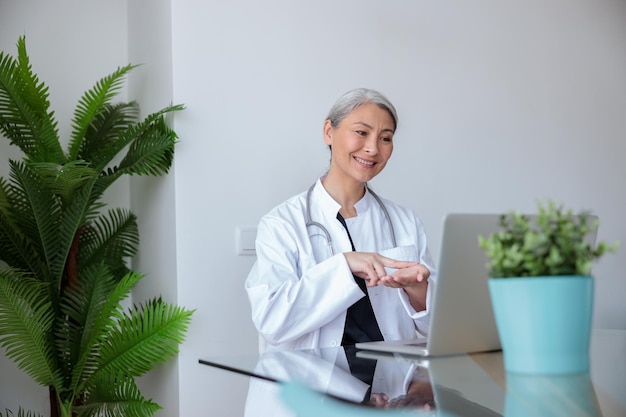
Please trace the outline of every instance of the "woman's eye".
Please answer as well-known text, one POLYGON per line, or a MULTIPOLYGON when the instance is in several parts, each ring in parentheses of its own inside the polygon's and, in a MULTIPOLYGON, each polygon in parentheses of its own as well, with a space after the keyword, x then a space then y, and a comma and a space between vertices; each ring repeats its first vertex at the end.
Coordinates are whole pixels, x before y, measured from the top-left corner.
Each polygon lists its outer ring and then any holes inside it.
POLYGON ((366 132, 364 131, 356 131, 355 133, 360 136, 365 136, 366 134, 366 132))
POLYGON ((392 138, 390 137, 381 137, 380 140, 384 142, 391 142, 392 140, 392 138))

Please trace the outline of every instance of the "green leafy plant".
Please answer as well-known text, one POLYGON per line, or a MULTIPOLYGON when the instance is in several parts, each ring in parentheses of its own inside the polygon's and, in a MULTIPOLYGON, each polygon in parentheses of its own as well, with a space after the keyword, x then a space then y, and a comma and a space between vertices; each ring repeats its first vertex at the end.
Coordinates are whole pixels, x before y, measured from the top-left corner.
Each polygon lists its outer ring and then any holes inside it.
MULTIPOLYGON (((105 209, 102 194, 122 175, 162 175, 167 173, 172 161, 177 135, 166 125, 166 114, 184 109, 182 105, 171 105, 138 121, 138 103, 111 103, 133 66, 122 67, 100 80, 82 96, 75 110, 67 150, 63 151, 54 114, 49 108, 48 89, 32 71, 24 38, 17 41, 17 58, 0 52, 0 133, 24 153, 22 160, 9 160, 10 179, 0 178, 0 343, 8 357, 39 384, 49 387, 52 416, 151 416, 161 407, 143 396, 134 379, 175 356, 187 330, 193 312, 167 303, 158 298, 124 309, 122 304, 143 275, 129 269, 126 262, 137 253, 139 239, 136 215, 125 209, 105 209)), ((18 415, 32 415, 20 409, 18 415)))
POLYGON ((611 246, 602 241, 594 248, 586 239, 587 233, 598 226, 597 221, 590 221, 590 213, 586 212, 574 215, 571 209, 566 210, 553 201, 538 204, 538 214, 532 218, 526 215, 512 211, 500 217, 500 231, 488 237, 479 236, 478 241, 479 247, 484 250, 489 260, 487 268, 492 278, 573 275, 589 275, 593 262, 608 252, 613 251, 617 248, 617 243, 611 246))
POLYGON ((0 413, 0 417, 39 417, 42 415, 29 411, 25 411, 21 408, 16 416, 11 410, 5 410, 5 414, 4 415, 1 411, 0 413))

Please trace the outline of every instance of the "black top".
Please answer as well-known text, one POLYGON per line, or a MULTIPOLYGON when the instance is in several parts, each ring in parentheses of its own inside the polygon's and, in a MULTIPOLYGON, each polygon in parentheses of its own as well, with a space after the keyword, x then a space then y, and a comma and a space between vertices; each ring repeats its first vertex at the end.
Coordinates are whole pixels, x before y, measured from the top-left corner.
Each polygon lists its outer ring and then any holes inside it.
MULTIPOLYGON (((358 342, 377 341, 384 340, 378 325, 372 308, 365 281, 353 275, 355 281, 366 296, 360 299, 347 310, 346 320, 342 342, 342 346, 353 345, 358 342)), ((356 250, 348 229, 344 218, 338 212, 337 218, 345 228, 351 243, 352 251, 356 250)))

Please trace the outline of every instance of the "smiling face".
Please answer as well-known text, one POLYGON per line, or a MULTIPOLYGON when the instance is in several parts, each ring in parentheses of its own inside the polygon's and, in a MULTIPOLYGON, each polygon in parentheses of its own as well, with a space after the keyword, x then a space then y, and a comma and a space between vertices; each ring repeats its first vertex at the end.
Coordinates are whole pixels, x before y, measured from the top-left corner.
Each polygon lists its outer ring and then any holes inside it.
POLYGON ((324 125, 324 142, 331 147, 331 165, 326 179, 346 185, 361 185, 370 180, 382 171, 391 155, 393 150, 394 121, 388 111, 373 103, 367 103, 358 107, 350 113, 334 128, 328 119, 324 125))

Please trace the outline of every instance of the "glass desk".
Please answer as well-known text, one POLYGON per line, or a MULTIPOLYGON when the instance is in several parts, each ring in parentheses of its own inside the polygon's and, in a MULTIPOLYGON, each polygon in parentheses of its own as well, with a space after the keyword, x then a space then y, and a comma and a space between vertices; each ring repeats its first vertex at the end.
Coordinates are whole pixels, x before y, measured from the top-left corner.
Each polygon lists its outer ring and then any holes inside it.
POLYGON ((279 381, 298 381, 339 401, 347 401, 363 407, 400 408, 418 415, 457 416, 559 416, 626 417, 626 330, 594 330, 591 346, 591 373, 559 376, 530 376, 518 374, 508 374, 504 371, 501 352, 454 356, 424 360, 406 355, 373 353, 344 347, 296 351, 270 351, 261 355, 209 357, 199 359, 198 363, 251 377, 245 411, 245 417, 294 416, 278 399, 279 381))

